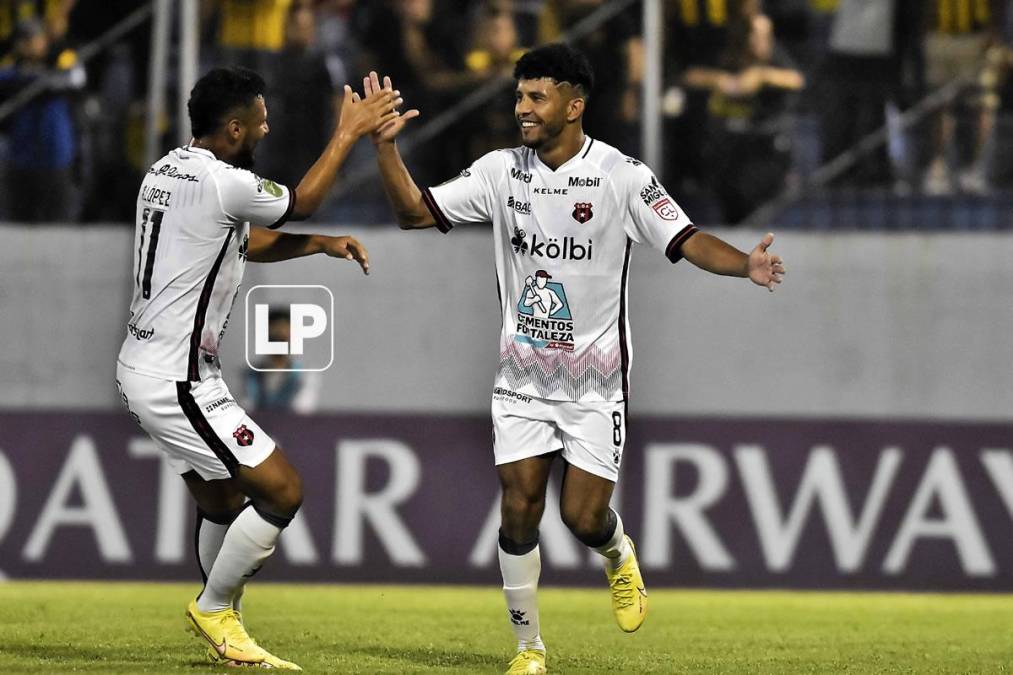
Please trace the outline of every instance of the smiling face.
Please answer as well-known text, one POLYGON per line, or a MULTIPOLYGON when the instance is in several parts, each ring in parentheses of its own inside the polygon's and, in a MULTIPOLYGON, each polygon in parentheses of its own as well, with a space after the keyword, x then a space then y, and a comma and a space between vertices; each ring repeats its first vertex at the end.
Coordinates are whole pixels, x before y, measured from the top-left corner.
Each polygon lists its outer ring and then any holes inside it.
POLYGON ((522 144, 533 149, 538 149, 561 134, 569 122, 576 121, 583 109, 583 99, 575 97, 576 91, 567 83, 558 83, 549 77, 537 79, 522 79, 518 81, 515 93, 515 117, 520 128, 522 144))

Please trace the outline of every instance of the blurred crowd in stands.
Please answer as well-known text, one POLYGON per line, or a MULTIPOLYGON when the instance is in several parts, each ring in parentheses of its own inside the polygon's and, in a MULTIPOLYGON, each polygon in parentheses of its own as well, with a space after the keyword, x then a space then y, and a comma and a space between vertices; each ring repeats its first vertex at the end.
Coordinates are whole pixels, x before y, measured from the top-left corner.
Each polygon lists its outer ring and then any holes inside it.
MULTIPOLYGON (((681 202, 711 201, 718 220, 735 224, 827 162, 845 156, 831 187, 922 195, 978 195, 1010 188, 1013 173, 1013 12, 998 0, 664 0, 663 166, 653 167, 681 202), (953 91, 909 128, 902 128, 906 110, 945 86, 953 91), (883 141, 858 154, 860 140, 884 128, 883 141)), ((455 118, 445 131, 417 146, 409 157, 421 183, 440 183, 489 149, 517 145, 510 82, 512 64, 528 47, 582 33, 572 41, 589 55, 598 78, 584 123, 588 134, 640 156, 641 85, 645 64, 640 2, 632 2, 600 24, 584 20, 617 4, 599 0, 201 0, 201 71, 218 64, 240 64, 257 70, 267 79, 270 134, 258 152, 257 171, 294 185, 324 145, 332 127, 342 84, 356 85, 370 68, 391 76, 410 107, 423 110, 417 129, 498 81, 488 100, 455 118)), ((19 221, 132 222, 143 157, 151 22, 146 22, 83 64, 76 52, 142 5, 135 0, 0 0, 0 168, 3 184, 0 218, 19 221), (11 106, 29 85, 41 90, 30 102, 11 106)), ((178 138, 172 104, 157 120, 167 149, 178 138)))

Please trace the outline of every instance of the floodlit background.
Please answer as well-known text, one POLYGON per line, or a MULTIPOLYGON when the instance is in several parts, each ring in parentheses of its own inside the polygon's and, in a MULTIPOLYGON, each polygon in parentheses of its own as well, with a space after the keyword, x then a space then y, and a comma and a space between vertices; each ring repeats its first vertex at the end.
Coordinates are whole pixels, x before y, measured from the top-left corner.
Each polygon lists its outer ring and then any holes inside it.
MULTIPOLYGON (((423 111, 399 143, 420 186, 443 182, 492 148, 515 145, 510 67, 525 48, 568 39, 589 54, 599 79, 584 124, 589 134, 647 162, 694 221, 747 250, 769 229, 789 269, 785 284, 772 295, 745 282, 711 276, 646 249, 634 253, 630 296, 634 349, 630 434, 617 500, 651 586, 1013 591, 1012 287, 1013 229, 1013 11, 989 0, 541 0, 492 2, 437 0, 156 0, 0 0, 0 464, 0 572, 10 578, 195 579, 190 497, 119 403, 113 379, 130 297, 134 204, 143 170, 170 148, 190 139, 180 112, 193 80, 215 64, 245 64, 266 76, 270 134, 259 150, 258 173, 294 185, 324 145, 334 121, 336 93, 372 69, 391 75, 410 106, 423 111)), ((293 458, 306 480, 306 504, 259 580, 500 583, 495 553, 498 512, 488 413, 499 328, 490 233, 483 227, 409 233, 397 230, 382 194, 369 142, 362 141, 320 215, 290 230, 354 234, 371 249, 372 275, 326 258, 247 266, 246 290, 260 284, 323 284, 335 295, 333 366, 319 375, 258 375, 247 367, 245 290, 237 300, 222 356, 230 387, 293 458)), ((551 499, 542 531, 545 583, 600 586, 598 563, 565 531, 551 499)))

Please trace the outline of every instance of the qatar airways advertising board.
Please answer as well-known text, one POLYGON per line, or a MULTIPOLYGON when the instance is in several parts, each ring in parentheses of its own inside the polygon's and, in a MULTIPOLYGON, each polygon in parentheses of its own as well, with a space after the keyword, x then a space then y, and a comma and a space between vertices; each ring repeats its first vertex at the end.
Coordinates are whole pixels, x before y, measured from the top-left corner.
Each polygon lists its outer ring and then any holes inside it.
MULTIPOLYGON (((843 588, 930 590, 1013 590, 1013 425, 900 421, 783 420, 633 416, 615 503, 635 540, 648 586, 843 588)), ((490 420, 481 416, 331 415, 308 417, 260 413, 257 420, 283 446, 304 477, 305 503, 261 577, 270 580, 497 583, 498 484, 493 466, 490 420)), ((162 460, 159 451, 125 413, 0 413, 0 571, 7 578, 198 579, 192 546, 195 510, 182 482, 162 460)), ((603 579, 599 561, 567 532, 558 517, 558 474, 551 488, 540 534, 544 584, 599 585, 603 579)))

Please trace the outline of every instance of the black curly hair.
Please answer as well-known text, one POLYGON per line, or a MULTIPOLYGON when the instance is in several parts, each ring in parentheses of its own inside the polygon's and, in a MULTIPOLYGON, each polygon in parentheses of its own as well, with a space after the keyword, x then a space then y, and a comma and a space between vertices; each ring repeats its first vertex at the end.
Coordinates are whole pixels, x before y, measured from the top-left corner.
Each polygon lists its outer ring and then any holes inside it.
POLYGON ((514 79, 531 79, 550 78, 558 82, 567 82, 580 90, 582 96, 588 99, 594 84, 594 75, 590 63, 584 54, 571 46, 561 43, 552 43, 534 49, 524 54, 518 61, 514 70, 514 79))
POLYGON ((200 138, 214 133, 222 123, 226 115, 237 108, 250 106, 258 96, 262 96, 266 88, 265 82, 261 76, 250 70, 239 67, 219 68, 213 69, 200 78, 192 89, 188 103, 188 109, 193 137, 200 138))

